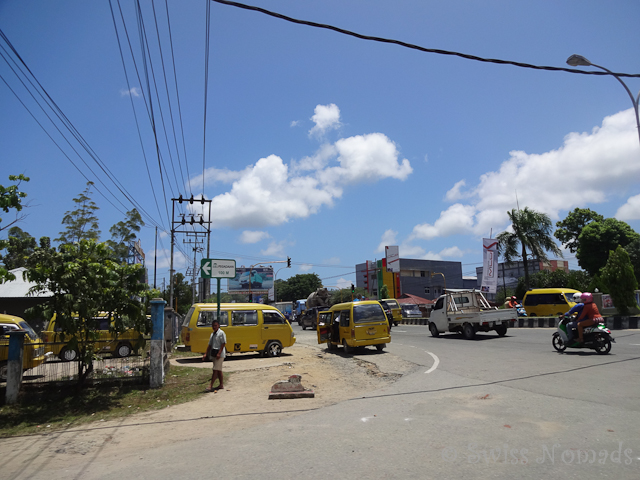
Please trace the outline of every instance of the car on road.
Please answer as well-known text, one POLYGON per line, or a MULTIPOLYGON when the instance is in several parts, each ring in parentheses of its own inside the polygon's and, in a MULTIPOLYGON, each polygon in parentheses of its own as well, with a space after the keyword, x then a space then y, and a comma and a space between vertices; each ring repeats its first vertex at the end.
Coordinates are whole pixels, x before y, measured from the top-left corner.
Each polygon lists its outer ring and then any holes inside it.
POLYGON ((402 319, 402 311, 400 305, 397 300, 392 298, 387 298, 389 299, 384 299, 380 300, 380 303, 388 308, 391 312, 391 316, 390 321, 392 321, 395 326, 397 326, 401 323, 402 319))
POLYGON ((544 289, 531 289, 527 291, 523 299, 523 305, 526 312, 529 317, 544 316, 559 316, 569 311, 576 304, 573 300, 573 295, 579 291, 567 288, 546 288, 544 289))
POLYGON ((417 304, 401 304, 402 314, 402 318, 422 318, 423 315, 417 304))

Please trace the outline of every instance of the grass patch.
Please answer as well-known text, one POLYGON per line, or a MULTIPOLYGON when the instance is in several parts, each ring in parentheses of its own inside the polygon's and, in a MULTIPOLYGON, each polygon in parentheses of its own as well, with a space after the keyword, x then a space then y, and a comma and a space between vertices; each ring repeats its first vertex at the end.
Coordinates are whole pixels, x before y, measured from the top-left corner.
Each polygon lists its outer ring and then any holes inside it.
MULTIPOLYGON (((16 405, 1 405, 0 410, 0 437, 5 437, 38 433, 48 433, 56 430, 72 428, 89 423, 125 417, 141 412, 157 410, 170 406, 188 402, 207 394, 204 389, 209 385, 211 369, 176 366, 172 365, 165 378, 165 383, 162 388, 154 389, 142 385, 98 386, 85 388, 78 392, 75 386, 54 389, 50 388, 34 391, 25 389, 21 394, 20 403, 16 405)), ((225 373, 225 382, 229 374, 225 373)))

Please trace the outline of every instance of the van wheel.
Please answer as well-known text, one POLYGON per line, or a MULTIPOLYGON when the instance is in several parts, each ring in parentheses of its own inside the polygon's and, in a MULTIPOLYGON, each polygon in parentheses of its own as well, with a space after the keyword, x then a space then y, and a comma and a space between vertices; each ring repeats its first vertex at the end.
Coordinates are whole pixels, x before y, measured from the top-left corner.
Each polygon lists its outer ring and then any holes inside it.
POLYGON ((114 353, 115 358, 116 357, 120 357, 121 358, 130 356, 132 352, 132 350, 131 346, 127 343, 119 343, 114 353))
POLYGON ((343 339, 342 345, 343 344, 344 351, 346 354, 350 354, 353 352, 353 348, 348 345, 346 339, 343 339))
POLYGON ((265 352, 266 356, 271 357, 278 357, 282 354, 282 349, 281 345, 277 342, 273 341, 268 343, 266 349, 265 347, 265 352))
POLYGON ((72 349, 63 348, 58 355, 61 360, 66 361, 74 361, 77 359, 78 355, 77 351, 72 349))
POLYGON ((530 317, 537 317, 536 313, 531 313, 527 315, 530 317))
POLYGON ((472 340, 475 336, 475 331, 472 325, 468 323, 463 326, 463 334, 464 338, 468 340, 472 340))
POLYGON ((433 337, 437 337, 439 336, 439 332, 437 328, 434 323, 430 323, 429 325, 429 329, 433 337))
POLYGON ((375 345, 375 346, 378 352, 379 351, 383 351, 383 350, 386 346, 386 344, 379 344, 375 345))

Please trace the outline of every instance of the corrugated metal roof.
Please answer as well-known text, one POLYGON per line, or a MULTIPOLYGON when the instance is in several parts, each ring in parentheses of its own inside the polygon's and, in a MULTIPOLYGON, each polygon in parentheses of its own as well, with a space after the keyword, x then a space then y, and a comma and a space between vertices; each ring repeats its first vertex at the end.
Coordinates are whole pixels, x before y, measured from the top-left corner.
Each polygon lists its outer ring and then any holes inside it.
POLYGON ((10 273, 14 274, 16 278, 12 281, 8 281, 0 285, 0 298, 23 298, 27 297, 36 298, 49 297, 53 295, 49 292, 43 293, 42 292, 36 295, 29 295, 29 290, 36 285, 35 283, 26 281, 23 275, 27 268, 22 267, 16 269, 10 270, 10 273))

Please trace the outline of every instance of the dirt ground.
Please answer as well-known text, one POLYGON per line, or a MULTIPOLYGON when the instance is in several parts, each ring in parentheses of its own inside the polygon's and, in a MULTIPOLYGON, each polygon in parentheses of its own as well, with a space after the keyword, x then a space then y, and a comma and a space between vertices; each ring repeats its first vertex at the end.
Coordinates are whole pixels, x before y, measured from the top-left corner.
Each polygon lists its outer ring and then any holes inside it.
MULTIPOLYGON (((78 465, 87 460, 84 455, 118 454, 116 458, 135 457, 140 450, 166 444, 169 438, 173 442, 210 436, 212 429, 235 430, 296 415, 366 394, 394 381, 416 367, 387 352, 380 353, 371 348, 363 349, 353 355, 344 355, 340 349, 330 352, 318 346, 297 344, 284 350, 280 358, 261 358, 255 354, 232 355, 225 360, 224 371, 232 373, 225 385, 225 389, 214 393, 204 393, 196 401, 131 416, 115 421, 101 421, 76 429, 35 437, 5 439, 0 444, 4 458, 24 459, 25 449, 39 449, 39 458, 48 457, 48 464, 60 462, 58 466, 68 468, 75 457, 78 465), (303 386, 314 391, 315 398, 268 400, 269 393, 274 382, 287 380, 291 374, 301 374, 303 386)), ((200 367, 211 369, 211 362, 203 363, 197 358, 172 358, 171 364, 200 367)), ((10 465, 3 465, 7 472, 13 470, 10 465)))

